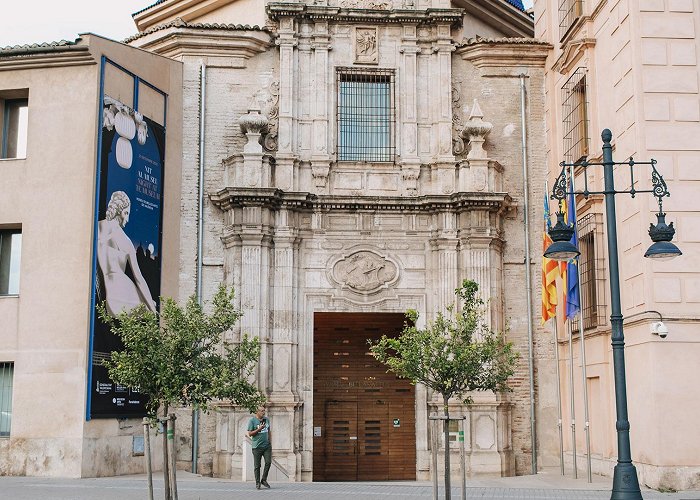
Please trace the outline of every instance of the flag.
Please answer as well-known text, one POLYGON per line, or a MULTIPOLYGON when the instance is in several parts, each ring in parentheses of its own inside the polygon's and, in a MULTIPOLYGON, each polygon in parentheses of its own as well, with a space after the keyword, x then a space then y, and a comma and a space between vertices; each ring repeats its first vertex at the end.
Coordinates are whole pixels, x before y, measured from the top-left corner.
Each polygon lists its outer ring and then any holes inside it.
MULTIPOLYGON (((580 302, 578 280, 578 257, 568 261, 566 279, 566 318, 573 318, 580 310, 580 302)), ((574 228, 574 232, 570 241, 578 249, 578 237, 576 219, 575 194, 570 194, 568 198, 567 223, 574 228)), ((573 192, 573 187, 570 191, 573 192)))
MULTIPOLYGON (((542 312, 541 316, 543 325, 548 320, 556 316, 557 297, 556 280, 559 273, 559 267, 557 262, 551 259, 546 258, 542 256, 542 312)), ((544 212, 543 249, 543 253, 553 243, 547 231, 551 226, 547 185, 545 183, 544 212)))

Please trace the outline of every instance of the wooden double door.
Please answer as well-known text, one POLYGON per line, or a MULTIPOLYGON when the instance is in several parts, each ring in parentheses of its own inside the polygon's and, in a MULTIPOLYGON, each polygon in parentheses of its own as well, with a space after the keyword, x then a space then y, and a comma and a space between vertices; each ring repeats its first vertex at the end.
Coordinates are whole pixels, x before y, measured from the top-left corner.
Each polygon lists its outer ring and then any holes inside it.
POLYGON ((416 478, 415 403, 414 387, 407 381, 386 372, 386 367, 369 355, 368 342, 385 335, 397 335, 403 327, 404 316, 400 314, 315 313, 314 342, 314 481, 389 480, 411 480, 416 478))

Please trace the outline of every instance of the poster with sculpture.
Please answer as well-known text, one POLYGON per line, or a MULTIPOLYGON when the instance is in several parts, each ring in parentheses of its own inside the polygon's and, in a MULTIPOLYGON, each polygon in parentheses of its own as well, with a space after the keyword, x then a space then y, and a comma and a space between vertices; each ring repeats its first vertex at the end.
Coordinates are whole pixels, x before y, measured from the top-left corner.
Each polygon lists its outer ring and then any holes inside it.
MULTIPOLYGON (((103 101, 100 157, 98 164, 98 192, 97 196, 93 308, 103 302, 108 314, 115 316, 142 304, 151 311, 157 311, 160 292, 162 206, 165 132, 163 127, 117 100, 105 95, 103 101)), ((122 347, 120 339, 111 333, 109 328, 94 310, 93 314, 89 418, 136 417, 145 415, 145 396, 136 389, 115 384, 109 378, 102 361, 122 347)))

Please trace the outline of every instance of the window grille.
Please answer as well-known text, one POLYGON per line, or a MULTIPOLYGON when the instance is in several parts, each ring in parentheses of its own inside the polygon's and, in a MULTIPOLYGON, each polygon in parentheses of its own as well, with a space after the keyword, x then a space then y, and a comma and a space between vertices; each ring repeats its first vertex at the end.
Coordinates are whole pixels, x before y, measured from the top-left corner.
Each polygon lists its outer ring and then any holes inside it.
POLYGON ((575 21, 582 15, 583 5, 582 0, 559 0, 559 18, 560 40, 564 38, 575 21))
POLYGON ((0 437, 9 437, 11 425, 12 407, 13 370, 13 362, 0 362, 0 437))
POLYGON ((368 162, 393 162, 395 150, 394 139, 394 69, 337 68, 337 87, 338 91, 337 118, 338 127, 337 136, 337 153, 339 161, 368 162))
MULTIPOLYGON (((580 255, 579 260, 580 285, 581 293, 581 309, 583 317, 584 331, 606 325, 605 312, 605 264, 603 247, 602 220, 602 214, 590 213, 580 218, 577 222, 580 255)), ((578 332, 579 326, 577 321, 572 323, 573 330, 578 332)))
POLYGON ((577 163, 587 156, 589 152, 589 126, 586 73, 586 68, 581 67, 576 70, 562 87, 562 102, 565 160, 570 163, 577 163))

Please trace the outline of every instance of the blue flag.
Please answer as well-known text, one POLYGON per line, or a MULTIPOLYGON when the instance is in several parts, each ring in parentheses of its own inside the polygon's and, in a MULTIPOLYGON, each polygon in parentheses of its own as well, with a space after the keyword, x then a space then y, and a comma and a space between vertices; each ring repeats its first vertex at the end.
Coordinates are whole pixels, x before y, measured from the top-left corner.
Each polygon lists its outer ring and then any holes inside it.
MULTIPOLYGON (((580 310, 580 302, 578 282, 578 257, 568 261, 566 281, 567 281, 566 308, 566 318, 573 318, 580 310)), ((576 221, 575 195, 571 194, 568 198, 568 208, 567 213, 568 217, 567 224, 574 227, 574 232, 570 241, 578 249, 578 235, 576 221)))

